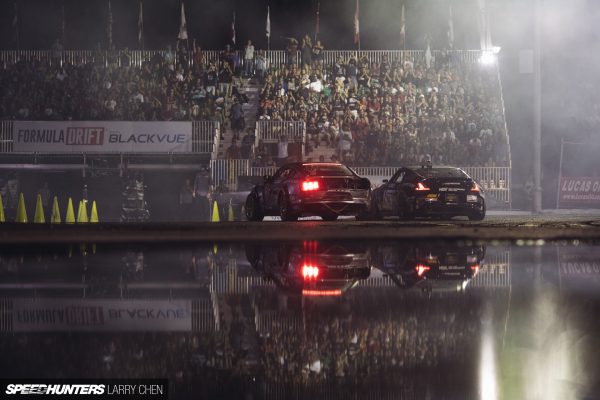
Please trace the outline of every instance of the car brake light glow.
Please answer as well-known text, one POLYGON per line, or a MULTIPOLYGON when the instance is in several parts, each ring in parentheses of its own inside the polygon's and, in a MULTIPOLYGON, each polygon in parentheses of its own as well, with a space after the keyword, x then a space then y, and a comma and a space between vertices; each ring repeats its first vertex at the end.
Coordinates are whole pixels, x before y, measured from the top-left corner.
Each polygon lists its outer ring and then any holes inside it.
POLYGON ((479 264, 475 264, 477 265, 473 265, 470 267, 473 273, 473 275, 475 275, 479 272, 480 266, 479 264))
POLYGON ((317 181, 306 181, 302 182, 302 191, 311 191, 318 190, 319 188, 319 182, 317 181))
POLYGON ((318 277, 319 273, 319 269, 317 266, 307 265, 303 265, 302 270, 302 274, 305 280, 306 279, 315 279, 318 277))
POLYGON ((480 192, 480 188, 478 184, 475 182, 473 182, 473 184, 470 190, 472 191, 470 192, 480 192))
POLYGON ((431 189, 425 185, 421 182, 418 182, 415 188, 416 191, 428 191, 431 189))
POLYGON ((420 264, 415 267, 416 272, 419 277, 421 276, 426 272, 430 270, 430 267, 422 264, 420 264))
POLYGON ((305 289, 303 290, 302 291, 302 295, 309 296, 341 296, 342 292, 340 289, 332 290, 311 290, 305 289))

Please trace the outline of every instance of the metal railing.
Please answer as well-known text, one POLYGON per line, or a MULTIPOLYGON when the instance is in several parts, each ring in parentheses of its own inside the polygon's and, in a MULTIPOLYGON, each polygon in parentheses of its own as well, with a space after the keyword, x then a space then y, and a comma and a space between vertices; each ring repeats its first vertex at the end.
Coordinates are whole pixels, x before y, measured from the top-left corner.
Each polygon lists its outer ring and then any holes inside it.
POLYGON ((218 121, 192 121, 192 153, 211 153, 211 158, 215 158, 219 148, 220 130, 220 125, 218 121))
POLYGON ((210 163, 212 179, 215 186, 224 183, 230 191, 236 191, 238 186, 238 176, 248 176, 250 173, 250 160, 246 159, 235 159, 231 160, 221 159, 212 159, 210 163))
POLYGON ((306 135, 306 126, 304 121, 282 121, 260 120, 256 122, 256 145, 260 139, 265 143, 278 143, 283 135, 285 135, 290 143, 305 143, 306 135))
MULTIPOLYGON (((149 61, 157 54, 164 56, 168 53, 164 50, 124 50, 106 51, 78 50, 66 50, 58 52, 51 50, 2 50, 0 54, 0 63, 3 68, 21 61, 29 61, 46 62, 50 64, 62 65, 63 63, 78 64, 85 64, 93 62, 100 65, 114 64, 120 66, 127 57, 131 66, 139 66, 145 61, 149 61)), ((350 57, 361 58, 366 58, 370 64, 379 63, 386 55, 390 61, 395 60, 421 62, 425 60, 425 50, 420 50, 325 50, 323 53, 324 65, 330 65, 334 63, 341 57, 347 61, 350 57)), ((268 65, 274 67, 278 67, 282 64, 288 64, 290 53, 284 50, 270 50, 264 52, 268 65)), ((445 53, 452 54, 454 58, 462 62, 476 62, 481 54, 481 50, 453 50, 445 53)), ((222 51, 218 50, 202 50, 204 63, 214 62, 220 58, 222 51)), ((301 62, 300 51, 297 51, 295 57, 297 66, 301 62)), ((432 50, 432 56, 437 57, 444 52, 440 50, 432 50)), ((243 51, 235 51, 236 56, 241 59, 243 51)), ((174 59, 179 62, 177 53, 173 51, 174 59)), ((193 58, 190 54, 189 63, 193 65, 193 58)))

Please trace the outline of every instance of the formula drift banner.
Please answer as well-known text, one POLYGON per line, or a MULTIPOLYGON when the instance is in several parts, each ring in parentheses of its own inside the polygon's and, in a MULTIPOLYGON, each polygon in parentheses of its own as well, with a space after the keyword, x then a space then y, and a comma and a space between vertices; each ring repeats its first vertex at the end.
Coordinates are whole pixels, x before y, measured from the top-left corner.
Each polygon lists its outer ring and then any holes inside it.
POLYGON ((19 152, 61 153, 80 152, 108 152, 131 153, 168 152, 178 153, 191 152, 192 148, 192 122, 149 122, 115 121, 14 121, 14 151, 19 152))
POLYGON ((41 298, 37 299, 15 298, 12 302, 13 332, 111 331, 191 331, 191 300, 121 300, 99 299, 55 299, 41 298))
POLYGON ((559 206, 592 206, 596 207, 600 206, 600 177, 561 177, 559 189, 559 206))

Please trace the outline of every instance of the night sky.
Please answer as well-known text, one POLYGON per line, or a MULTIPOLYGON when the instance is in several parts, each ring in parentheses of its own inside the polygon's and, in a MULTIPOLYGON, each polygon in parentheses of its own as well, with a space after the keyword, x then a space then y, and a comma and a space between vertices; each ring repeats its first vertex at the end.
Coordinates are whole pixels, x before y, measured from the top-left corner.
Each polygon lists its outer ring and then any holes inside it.
MULTIPOLYGON (((234 9, 236 13, 237 46, 251 38, 258 47, 266 48, 265 26, 267 5, 271 8, 271 47, 275 49, 284 47, 282 36, 300 37, 306 33, 314 35, 317 0, 185 0, 189 36, 198 39, 204 48, 220 49, 229 42, 229 32, 234 9)), ((399 37, 401 6, 405 4, 407 39, 406 48, 425 48, 425 35, 431 35, 434 49, 445 46, 449 4, 453 6, 456 48, 477 48, 479 43, 476 19, 476 0, 360 0, 361 45, 363 49, 398 49, 400 45, 399 37)), ((47 49, 60 34, 62 3, 65 8, 66 49, 90 49, 98 43, 106 44, 106 25, 108 17, 108 0, 17 0, 21 49, 47 49)), ((320 0, 320 37, 327 49, 353 49, 353 20, 356 0, 320 0)), ((144 31, 146 48, 162 48, 175 42, 179 27, 180 0, 144 0, 144 31)), ((112 0, 113 22, 113 39, 117 47, 137 48, 138 0, 112 0)), ((4 49, 14 48, 12 37, 12 25, 14 1, 1 0, 0 34, 0 47, 4 49)))

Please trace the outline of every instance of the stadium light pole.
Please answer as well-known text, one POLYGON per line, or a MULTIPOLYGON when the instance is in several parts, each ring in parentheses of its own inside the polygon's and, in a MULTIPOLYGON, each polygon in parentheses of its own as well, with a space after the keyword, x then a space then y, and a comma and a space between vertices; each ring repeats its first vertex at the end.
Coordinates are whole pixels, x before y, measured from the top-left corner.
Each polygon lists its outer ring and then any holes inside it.
POLYGON ((541 164, 541 131, 542 115, 541 92, 541 40, 542 18, 542 7, 541 0, 535 0, 534 5, 534 40, 533 65, 534 115, 533 150, 534 188, 532 209, 533 213, 540 213, 542 209, 541 164))

